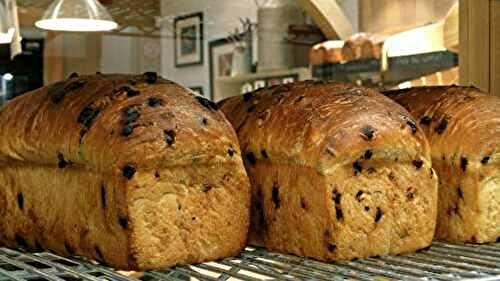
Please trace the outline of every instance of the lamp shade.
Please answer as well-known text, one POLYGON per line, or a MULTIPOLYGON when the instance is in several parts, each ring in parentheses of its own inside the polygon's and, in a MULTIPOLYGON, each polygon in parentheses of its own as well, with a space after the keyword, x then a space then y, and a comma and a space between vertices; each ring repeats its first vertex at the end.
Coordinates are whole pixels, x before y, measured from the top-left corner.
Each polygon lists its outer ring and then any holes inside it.
POLYGON ((118 26, 104 6, 100 4, 97 0, 55 0, 47 9, 41 19, 35 23, 36 27, 47 30, 84 32, 101 31, 108 31, 114 29, 118 26))

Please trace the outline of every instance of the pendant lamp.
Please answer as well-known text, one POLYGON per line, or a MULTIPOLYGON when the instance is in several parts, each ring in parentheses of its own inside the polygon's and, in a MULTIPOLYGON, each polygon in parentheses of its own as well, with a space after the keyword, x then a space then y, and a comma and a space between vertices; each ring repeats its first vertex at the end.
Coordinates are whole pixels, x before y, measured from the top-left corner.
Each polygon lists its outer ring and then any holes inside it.
POLYGON ((47 30, 81 32, 88 32, 107 31, 115 29, 118 26, 104 6, 97 1, 99 0, 55 0, 47 9, 41 19, 35 23, 36 27, 47 30))

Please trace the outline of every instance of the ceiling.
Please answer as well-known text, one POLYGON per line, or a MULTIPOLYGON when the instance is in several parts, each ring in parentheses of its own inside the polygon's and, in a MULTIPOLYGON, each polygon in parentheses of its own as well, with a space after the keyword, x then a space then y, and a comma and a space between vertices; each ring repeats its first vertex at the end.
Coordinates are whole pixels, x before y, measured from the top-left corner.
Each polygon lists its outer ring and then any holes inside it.
MULTIPOLYGON (((102 0, 99 2, 103 3, 120 27, 112 33, 128 35, 149 36, 159 36, 159 30, 155 23, 155 18, 160 16, 160 0, 102 0)), ((17 0, 18 8, 20 15, 21 27, 33 27, 36 20, 42 16, 43 12, 54 0, 17 0)))

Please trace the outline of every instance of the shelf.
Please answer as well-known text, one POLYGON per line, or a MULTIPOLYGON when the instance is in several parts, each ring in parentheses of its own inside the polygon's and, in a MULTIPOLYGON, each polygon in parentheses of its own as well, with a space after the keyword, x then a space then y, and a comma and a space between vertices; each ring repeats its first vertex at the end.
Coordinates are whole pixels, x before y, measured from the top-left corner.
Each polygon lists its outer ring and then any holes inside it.
POLYGON ((109 268, 82 260, 63 258, 51 253, 25 253, 20 251, 0 248, 0 281, 15 280, 47 280, 55 281, 68 280, 119 280, 123 281, 134 280, 154 281, 161 280, 272 280, 427 280, 500 280, 500 243, 487 245, 463 244, 454 244, 435 241, 430 249, 402 256, 387 256, 332 263, 325 263, 306 258, 272 253, 260 248, 248 247, 237 257, 202 264, 182 266, 147 272, 116 272, 109 268))
POLYGON ((259 73, 255 73, 240 75, 229 77, 222 77, 215 79, 216 83, 242 83, 253 80, 266 78, 271 77, 278 77, 292 75, 294 74, 299 75, 306 75, 310 73, 309 68, 295 68, 291 69, 270 71, 268 71, 259 73))
POLYGON ((355 82, 364 77, 369 77, 385 84, 396 84, 403 81, 412 80, 435 72, 454 67, 458 65, 458 54, 447 51, 436 52, 405 56, 392 57, 388 58, 388 69, 385 73, 381 71, 381 61, 374 59, 354 61, 345 63, 329 64, 314 66, 312 71, 315 78, 343 81, 355 82))
MULTIPOLYGON (((278 70, 232 76, 233 77, 220 77, 215 79, 214 84, 213 98, 216 102, 228 97, 243 94, 245 85, 249 86, 251 91, 255 88, 254 83, 258 80, 277 80, 279 81, 285 78, 292 77, 296 81, 311 79, 311 72, 309 68, 301 67, 302 68, 297 68, 278 70)), ((264 87, 269 85, 260 85, 264 87)))

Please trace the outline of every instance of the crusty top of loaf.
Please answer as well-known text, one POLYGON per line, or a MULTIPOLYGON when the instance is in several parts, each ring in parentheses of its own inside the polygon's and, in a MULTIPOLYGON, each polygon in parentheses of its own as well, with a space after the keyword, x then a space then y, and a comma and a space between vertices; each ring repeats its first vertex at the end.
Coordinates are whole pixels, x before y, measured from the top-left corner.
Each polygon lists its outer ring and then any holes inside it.
POLYGON ((35 165, 81 166, 103 172, 120 172, 125 167, 129 168, 124 174, 130 174, 131 169, 172 166, 221 161, 231 158, 239 151, 237 139, 233 129, 214 103, 201 97, 196 96, 183 87, 170 81, 157 77, 156 73, 146 73, 142 75, 106 75, 100 74, 88 76, 73 75, 66 80, 39 89, 12 100, 0 109, 0 164, 14 165, 19 162, 29 162, 35 165))
POLYGON ((409 113, 402 107, 379 93, 372 90, 347 84, 306 81, 267 88, 221 101, 219 105, 235 128, 239 137, 242 153, 246 153, 247 161, 254 162, 261 158, 269 158, 276 162, 291 163, 312 167, 325 174, 333 172, 338 166, 353 163, 355 169, 358 160, 366 157, 391 161, 429 161, 430 155, 429 146, 423 133, 409 113))
POLYGON ((494 96, 490 96, 473 87, 447 86, 434 86, 432 87, 419 87, 383 92, 388 96, 398 102, 411 112, 425 132, 432 147, 433 157, 439 159, 445 158, 465 165, 475 163, 493 161, 496 157, 492 154, 497 154, 500 150, 500 99, 494 96))

